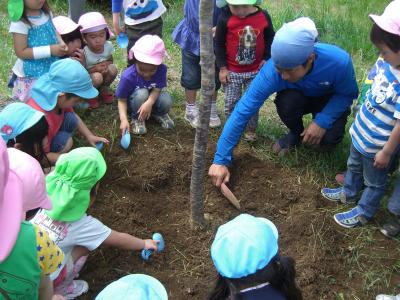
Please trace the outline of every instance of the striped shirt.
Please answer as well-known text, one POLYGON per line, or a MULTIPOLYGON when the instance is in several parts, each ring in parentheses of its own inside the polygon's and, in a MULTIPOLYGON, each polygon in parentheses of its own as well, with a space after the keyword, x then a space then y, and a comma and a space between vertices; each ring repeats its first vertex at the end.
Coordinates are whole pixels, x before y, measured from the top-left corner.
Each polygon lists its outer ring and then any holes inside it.
POLYGON ((350 129, 350 133, 352 138, 352 142, 356 149, 365 156, 373 158, 377 152, 382 149, 389 138, 397 120, 400 119, 400 71, 392 68, 387 62, 376 64, 377 71, 370 88, 366 94, 366 98, 350 129))

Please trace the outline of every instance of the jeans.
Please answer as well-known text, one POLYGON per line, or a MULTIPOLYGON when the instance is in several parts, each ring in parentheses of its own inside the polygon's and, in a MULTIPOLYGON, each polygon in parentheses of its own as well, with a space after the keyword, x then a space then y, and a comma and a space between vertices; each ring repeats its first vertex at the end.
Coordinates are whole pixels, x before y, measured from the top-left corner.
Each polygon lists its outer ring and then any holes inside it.
POLYGON ((67 143, 69 139, 78 126, 78 119, 75 114, 74 112, 66 112, 64 115, 64 120, 59 130, 55 136, 54 137, 51 143, 50 151, 53 152, 57 153, 62 151, 67 143))
POLYGON ((400 176, 399 176, 396 181, 394 190, 393 191, 392 195, 389 200, 388 205, 388 210, 392 213, 397 216, 400 216, 400 176))
POLYGON ((69 6, 68 16, 77 24, 80 17, 80 16, 84 14, 86 0, 68 0, 69 6))
POLYGON ((380 169, 374 167, 374 158, 370 158, 363 155, 352 145, 350 150, 350 154, 347 163, 347 170, 344 185, 344 190, 347 200, 354 199, 362 189, 364 184, 365 187, 361 197, 358 203, 358 208, 362 215, 369 219, 372 218, 380 207, 380 202, 385 192, 385 188, 388 180, 388 168, 380 169))
MULTIPOLYGON (((299 136, 304 130, 303 120, 302 119, 304 115, 311 113, 314 119, 316 114, 322 111, 332 96, 333 95, 326 95, 319 97, 310 97, 304 96, 302 92, 294 89, 289 89, 277 93, 275 102, 278 114, 283 123, 284 123, 293 134, 299 136)), ((341 142, 345 133, 345 127, 347 122, 347 118, 350 113, 350 109, 344 112, 333 124, 331 128, 327 130, 321 141, 320 145, 335 145, 341 142)))
MULTIPOLYGON (((137 112, 140 107, 149 97, 150 91, 144 88, 136 90, 128 99, 128 111, 132 118, 133 119, 137 119, 139 114, 137 112)), ((161 91, 160 95, 154 104, 152 108, 152 115, 161 116, 167 114, 172 106, 172 99, 169 93, 164 91, 161 91)))

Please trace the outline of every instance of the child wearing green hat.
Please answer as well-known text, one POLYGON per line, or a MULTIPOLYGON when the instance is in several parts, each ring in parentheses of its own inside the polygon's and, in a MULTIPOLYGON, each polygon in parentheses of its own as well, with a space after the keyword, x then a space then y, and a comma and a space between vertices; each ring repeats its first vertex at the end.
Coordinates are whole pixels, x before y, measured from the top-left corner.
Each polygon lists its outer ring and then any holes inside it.
POLYGON ((91 79, 85 68, 77 61, 70 58, 66 58, 53 63, 50 68, 49 72, 39 78, 32 88, 31 93, 31 97, 26 103, 35 109, 44 113, 49 126, 49 131, 47 137, 47 142, 44 148, 48 159, 53 165, 61 154, 69 151, 73 145, 72 136, 75 130, 85 137, 89 144, 95 147, 96 143, 100 142, 108 144, 108 140, 93 134, 86 125, 74 111, 73 108, 81 99, 92 99, 98 95, 98 91, 93 87, 91 79))
POLYGON ((106 164, 104 158, 97 149, 90 147, 81 147, 60 156, 53 171, 46 178, 46 183, 48 194, 52 201, 53 208, 49 210, 40 210, 30 222, 37 225, 47 232, 53 240, 65 253, 64 267, 61 272, 52 274, 52 278, 56 278, 55 283, 55 290, 67 297, 71 297, 73 280, 83 265, 89 253, 101 245, 105 245, 127 250, 137 250, 146 249, 157 250, 157 242, 149 239, 144 240, 125 233, 114 231, 95 218, 86 213, 91 203, 95 200, 100 180, 106 172, 106 164))
POLYGON ((60 57, 66 55, 68 48, 56 31, 51 20, 52 16, 47 1, 40 1, 40 4, 35 1, 8 0, 8 11, 11 22, 9 31, 13 36, 15 53, 18 58, 13 68, 13 72, 16 74, 17 78, 13 85, 13 98, 23 101, 28 100, 33 83, 42 75, 49 71, 50 65, 60 57))

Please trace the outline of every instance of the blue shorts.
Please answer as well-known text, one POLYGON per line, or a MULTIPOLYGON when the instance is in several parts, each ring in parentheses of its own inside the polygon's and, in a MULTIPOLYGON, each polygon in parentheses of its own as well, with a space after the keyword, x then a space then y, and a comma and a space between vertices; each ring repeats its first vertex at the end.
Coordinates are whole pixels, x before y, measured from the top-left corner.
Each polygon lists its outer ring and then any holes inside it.
POLYGON ((64 120, 58 132, 54 137, 51 143, 50 150, 52 152, 53 152, 57 153, 62 151, 67 143, 70 137, 72 137, 73 133, 76 129, 78 126, 78 119, 75 114, 74 112, 66 112, 64 116, 64 120))
MULTIPOLYGON (((188 51, 182 49, 181 54, 182 52, 182 65, 181 84, 185 89, 192 90, 197 90, 201 88, 201 76, 200 57, 188 51)), ((215 66, 215 89, 217 90, 220 88, 221 84, 219 80, 219 69, 215 66)))

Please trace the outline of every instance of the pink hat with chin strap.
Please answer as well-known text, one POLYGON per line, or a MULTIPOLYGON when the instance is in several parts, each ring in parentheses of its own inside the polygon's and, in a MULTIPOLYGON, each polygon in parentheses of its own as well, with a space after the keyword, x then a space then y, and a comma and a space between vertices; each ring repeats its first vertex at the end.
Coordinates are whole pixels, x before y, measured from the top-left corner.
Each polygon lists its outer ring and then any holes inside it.
POLYGON ((400 36, 400 0, 394 0, 386 7, 382 15, 378 15, 370 14, 369 16, 379 27, 385 31, 400 36))
POLYGON ((55 27, 57 31, 60 35, 64 35, 70 33, 74 31, 78 28, 80 28, 80 26, 71 19, 65 16, 57 16, 52 19, 54 27, 55 27))
POLYGON ((110 29, 104 17, 101 13, 97 12, 89 12, 87 13, 82 15, 79 19, 78 23, 81 27, 81 32, 82 34, 86 33, 90 33, 102 30, 103 29, 107 29, 110 35, 111 36, 115 36, 114 35, 110 29))
POLYGON ((8 152, 10 163, 10 170, 14 171, 22 181, 23 187, 23 206, 22 219, 25 220, 25 214, 27 211, 39 208, 43 208, 48 210, 52 210, 52 203, 47 193, 44 173, 38 161, 28 154, 17 149, 13 148, 8 148, 8 152))
POLYGON ((1 232, 0 237, 0 262, 4 261, 8 256, 13 248, 18 236, 22 220, 21 216, 23 212, 23 187, 21 179, 16 174, 13 170, 10 170, 9 162, 9 158, 5 142, 0 138, 0 228, 1 232))

